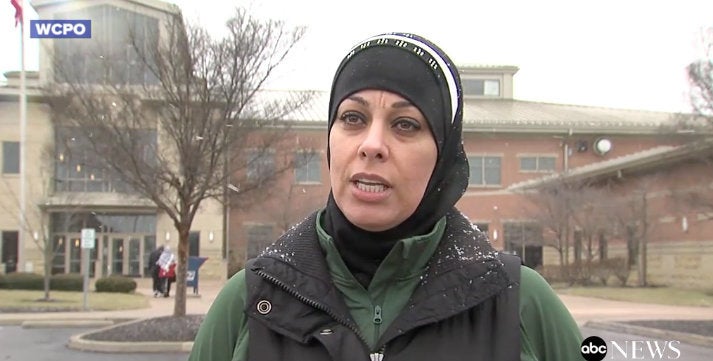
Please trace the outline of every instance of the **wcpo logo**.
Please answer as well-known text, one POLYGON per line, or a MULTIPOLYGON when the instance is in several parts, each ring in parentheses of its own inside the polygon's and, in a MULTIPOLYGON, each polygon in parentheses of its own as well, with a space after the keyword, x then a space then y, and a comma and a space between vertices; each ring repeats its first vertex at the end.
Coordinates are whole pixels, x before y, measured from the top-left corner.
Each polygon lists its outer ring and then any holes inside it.
POLYGON ((91 38, 91 20, 30 20, 30 38, 91 38))
POLYGON ((681 341, 671 340, 666 341, 648 340, 618 341, 610 341, 611 350, 603 339, 597 336, 590 336, 583 341, 581 345, 580 351, 583 358, 588 361, 602 361, 609 354, 609 359, 613 359, 638 360, 677 360, 682 356, 679 347, 681 341))

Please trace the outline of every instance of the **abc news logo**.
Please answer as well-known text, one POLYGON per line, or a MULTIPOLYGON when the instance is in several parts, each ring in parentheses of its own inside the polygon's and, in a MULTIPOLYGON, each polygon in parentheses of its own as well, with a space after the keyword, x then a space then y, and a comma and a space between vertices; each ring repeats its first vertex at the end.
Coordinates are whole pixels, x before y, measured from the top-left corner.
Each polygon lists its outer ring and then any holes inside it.
POLYGON ((680 358, 681 354, 679 349, 680 341, 657 341, 651 340, 619 341, 610 341, 611 345, 611 353, 606 343, 603 339, 597 336, 590 336, 583 341, 581 345, 580 351, 583 358, 588 361, 601 361, 609 354, 611 360, 615 357, 619 358, 635 360, 651 359, 656 360, 676 360, 680 358))
POLYGON ((91 20, 30 20, 30 38, 91 38, 91 20))

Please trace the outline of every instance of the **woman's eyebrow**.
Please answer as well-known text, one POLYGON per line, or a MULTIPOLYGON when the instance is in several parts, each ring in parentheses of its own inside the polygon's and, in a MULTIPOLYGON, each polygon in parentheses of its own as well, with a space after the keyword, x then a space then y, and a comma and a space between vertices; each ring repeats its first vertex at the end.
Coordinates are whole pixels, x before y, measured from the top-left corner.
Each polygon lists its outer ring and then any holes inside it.
POLYGON ((354 101, 364 106, 368 106, 370 104, 365 99, 361 97, 356 95, 352 95, 351 97, 350 95, 347 99, 354 101))
MULTIPOLYGON (((415 107, 412 103, 406 100, 402 101, 400 101, 396 102, 391 105, 392 108, 396 108, 415 107)), ((360 96, 356 95, 352 95, 347 98, 348 99, 356 102, 364 106, 368 106, 369 102, 365 99, 360 96)))
POLYGON ((408 101, 399 101, 392 104, 392 108, 400 108, 411 107, 415 107, 415 105, 408 101))

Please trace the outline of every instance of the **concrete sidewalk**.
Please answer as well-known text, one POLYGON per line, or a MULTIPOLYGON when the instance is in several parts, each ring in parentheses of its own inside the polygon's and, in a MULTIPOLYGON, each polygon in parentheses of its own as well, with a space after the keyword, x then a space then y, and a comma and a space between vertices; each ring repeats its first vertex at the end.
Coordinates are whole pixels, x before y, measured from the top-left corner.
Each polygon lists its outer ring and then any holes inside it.
POLYGON ((713 307, 695 307, 662 305, 658 304, 638 303, 608 300, 568 295, 560 295, 560 298, 570 311, 578 324, 582 325, 588 322, 615 321, 650 320, 664 319, 679 320, 713 320, 713 307))

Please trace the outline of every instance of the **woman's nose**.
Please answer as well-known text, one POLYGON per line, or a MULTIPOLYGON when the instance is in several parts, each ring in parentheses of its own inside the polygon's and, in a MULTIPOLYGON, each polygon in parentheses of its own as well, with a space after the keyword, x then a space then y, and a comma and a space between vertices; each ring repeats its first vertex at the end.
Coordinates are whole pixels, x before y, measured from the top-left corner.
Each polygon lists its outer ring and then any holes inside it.
POLYGON ((366 131, 366 135, 361 144, 358 150, 360 158, 372 160, 385 160, 388 158, 389 152, 385 137, 385 130, 380 121, 371 121, 366 131))

